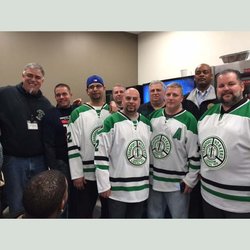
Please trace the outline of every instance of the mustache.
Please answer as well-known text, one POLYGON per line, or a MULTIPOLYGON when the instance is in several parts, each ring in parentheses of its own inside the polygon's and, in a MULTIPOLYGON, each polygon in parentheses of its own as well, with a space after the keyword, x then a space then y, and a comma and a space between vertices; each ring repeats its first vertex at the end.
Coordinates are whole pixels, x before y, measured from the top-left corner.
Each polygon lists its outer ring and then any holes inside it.
POLYGON ((227 95, 228 94, 232 94, 233 96, 233 92, 229 90, 226 90, 228 91, 223 91, 225 92, 221 93, 221 96, 227 95))

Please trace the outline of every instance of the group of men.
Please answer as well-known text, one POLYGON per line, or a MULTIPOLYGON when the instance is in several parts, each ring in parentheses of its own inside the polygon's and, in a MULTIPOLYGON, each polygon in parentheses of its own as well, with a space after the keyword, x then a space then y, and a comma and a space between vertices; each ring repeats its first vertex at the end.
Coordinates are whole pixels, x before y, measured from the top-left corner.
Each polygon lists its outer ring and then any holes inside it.
POLYGON ((250 218, 250 188, 249 181, 250 170, 249 166, 250 160, 249 127, 250 110, 249 101, 243 97, 244 86, 240 78, 240 73, 230 69, 219 73, 215 78, 215 90, 211 68, 208 64, 200 64, 195 70, 195 89, 183 97, 182 86, 174 82, 166 86, 160 81, 151 81, 150 86, 150 103, 140 105, 140 93, 134 88, 125 89, 120 83, 113 87, 113 102, 110 106, 104 101, 105 87, 103 79, 97 75, 90 76, 86 82, 86 89, 90 102, 71 104, 71 88, 65 84, 57 84, 54 90, 58 107, 53 107, 41 93, 40 88, 44 80, 44 70, 40 65, 32 63, 25 66, 22 76, 22 82, 16 86, 0 88, 0 117, 1 139, 4 156, 3 171, 6 182, 6 194, 11 216, 16 217, 23 213, 23 191, 31 177, 49 168, 58 170, 65 175, 68 185, 68 205, 58 206, 68 218, 91 218, 97 199, 101 200, 101 218, 141 218, 145 212, 145 200, 148 218, 164 218, 167 210, 171 218, 250 218))

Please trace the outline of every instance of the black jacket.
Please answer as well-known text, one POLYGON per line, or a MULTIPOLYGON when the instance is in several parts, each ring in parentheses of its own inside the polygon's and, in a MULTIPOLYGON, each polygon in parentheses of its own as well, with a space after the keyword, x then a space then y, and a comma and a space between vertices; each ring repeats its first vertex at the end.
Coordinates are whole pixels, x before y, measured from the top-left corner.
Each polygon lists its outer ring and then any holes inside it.
POLYGON ((9 86, 0 88, 0 117, 1 139, 4 154, 13 156, 22 157, 30 157, 39 155, 43 154, 43 148, 41 130, 41 122, 46 111, 51 105, 48 99, 44 97, 40 90, 36 95, 32 95, 26 92, 22 87, 22 83, 15 86, 9 86), (30 130, 28 127, 27 122, 32 119, 38 123, 38 129, 30 130))
POLYGON ((148 103, 141 104, 138 110, 138 112, 145 116, 145 117, 149 117, 150 114, 155 111, 155 110, 151 104, 151 102, 146 102, 148 103))
POLYGON ((184 99, 182 103, 184 109, 190 112, 195 116, 197 120, 212 106, 218 102, 215 92, 214 87, 211 92, 206 99, 206 100, 201 103, 199 107, 195 99, 196 89, 192 90, 191 92, 184 96, 184 99))
POLYGON ((57 169, 64 173, 67 178, 70 178, 70 174, 69 170, 68 161, 67 138, 66 139, 67 127, 68 123, 71 113, 76 106, 70 106, 69 108, 65 109, 53 107, 47 111, 44 119, 42 124, 43 126, 43 140, 45 151, 45 157, 47 165, 52 169, 57 169))

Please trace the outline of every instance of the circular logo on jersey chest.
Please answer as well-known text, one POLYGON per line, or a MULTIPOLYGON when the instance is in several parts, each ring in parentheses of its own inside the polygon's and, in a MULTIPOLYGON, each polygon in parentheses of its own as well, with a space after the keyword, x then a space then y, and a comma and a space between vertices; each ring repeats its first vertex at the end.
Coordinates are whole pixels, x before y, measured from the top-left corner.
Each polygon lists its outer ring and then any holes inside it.
POLYGON ((205 163, 209 168, 214 169, 218 169, 223 167, 226 161, 227 154, 225 145, 221 139, 217 137, 209 137, 204 140, 201 147, 201 155, 205 163))
POLYGON ((164 158, 168 156, 171 150, 171 140, 170 142, 169 138, 162 134, 159 134, 154 137, 151 142, 151 146, 152 152, 155 158, 160 159, 164 158))
POLYGON ((128 146, 127 148, 126 155, 129 162, 134 165, 137 166, 143 165, 146 162, 147 158, 147 154, 144 143, 140 140, 133 140, 128 146))
POLYGON ((99 126, 97 127, 92 131, 91 136, 91 141, 94 146, 95 146, 96 141, 96 137, 98 132, 102 127, 103 126, 99 126))

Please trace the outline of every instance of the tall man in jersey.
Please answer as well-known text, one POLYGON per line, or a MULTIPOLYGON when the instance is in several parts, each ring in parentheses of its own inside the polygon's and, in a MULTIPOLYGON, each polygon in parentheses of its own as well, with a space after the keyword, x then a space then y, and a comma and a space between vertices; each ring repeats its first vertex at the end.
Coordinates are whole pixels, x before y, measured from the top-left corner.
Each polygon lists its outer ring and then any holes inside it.
MULTIPOLYGON (((78 190, 82 191, 82 196, 79 200, 79 205, 81 208, 81 213, 80 217, 85 218, 92 218, 94 209, 98 196, 95 173, 94 159, 94 155, 96 139, 96 134, 101 127, 104 120, 109 114, 109 106, 104 101, 105 88, 103 79, 97 75, 92 75, 87 80, 87 93, 90 98, 89 102, 85 103, 76 109, 71 113, 67 136, 68 138, 68 152, 71 176, 74 185, 78 190)), ((105 200, 101 200, 102 204, 102 217, 107 217, 107 210, 104 210, 105 204, 105 200)))
POLYGON ((149 149, 150 143, 151 127, 148 119, 141 115, 137 111, 140 104, 140 96, 138 91, 133 88, 129 88, 125 93, 123 100, 123 110, 115 113, 105 119, 103 128, 99 132, 97 138, 95 157, 96 174, 98 190, 99 194, 105 198, 109 198, 108 203, 110 218, 141 218, 143 213, 144 205, 144 201, 148 198, 149 186, 149 149))
POLYGON ((172 218, 187 218, 189 207, 189 194, 198 181, 198 177, 200 165, 200 160, 198 151, 197 134, 197 122, 194 116, 189 112, 182 108, 183 93, 182 92, 182 86, 177 83, 173 83, 168 85, 166 90, 165 107, 153 112, 150 120, 152 125, 153 131, 151 142, 152 158, 152 176, 151 180, 152 188, 150 191, 148 203, 148 218, 164 218, 167 206, 172 218))
POLYGON ((244 86, 241 80, 239 71, 229 69, 218 73, 216 77, 217 87, 217 95, 221 103, 215 105, 211 108, 203 115, 198 123, 198 130, 199 142, 201 149, 201 191, 203 199, 204 218, 250 218, 250 153, 250 103, 248 99, 243 98, 243 94, 244 86))

